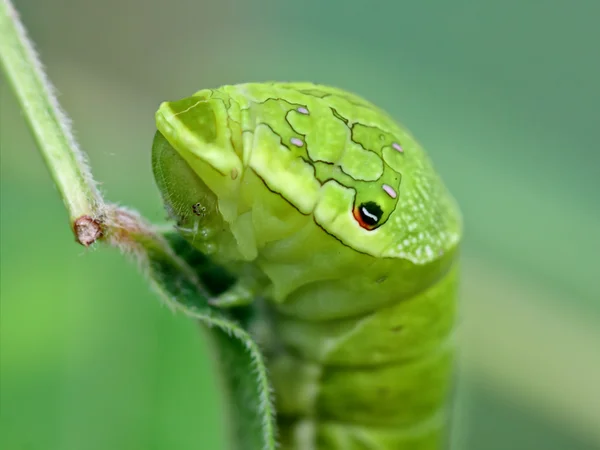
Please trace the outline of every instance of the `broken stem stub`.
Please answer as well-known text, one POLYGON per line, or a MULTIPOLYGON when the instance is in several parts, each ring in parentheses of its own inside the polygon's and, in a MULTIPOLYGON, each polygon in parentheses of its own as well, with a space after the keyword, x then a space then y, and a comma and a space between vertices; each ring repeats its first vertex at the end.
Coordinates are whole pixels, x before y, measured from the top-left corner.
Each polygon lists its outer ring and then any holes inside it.
POLYGON ((86 247, 88 247, 94 243, 104 235, 103 227, 101 221, 97 219, 95 219, 88 215, 84 215, 76 219, 73 224, 73 229, 77 242, 86 247))

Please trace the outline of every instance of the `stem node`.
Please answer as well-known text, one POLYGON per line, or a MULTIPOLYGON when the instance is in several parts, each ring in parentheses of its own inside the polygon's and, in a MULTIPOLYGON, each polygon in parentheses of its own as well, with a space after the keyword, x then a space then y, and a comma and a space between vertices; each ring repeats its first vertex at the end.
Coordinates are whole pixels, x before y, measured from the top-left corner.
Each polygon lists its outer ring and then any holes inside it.
POLYGON ((86 247, 88 247, 94 243, 104 235, 102 224, 100 221, 91 217, 88 215, 83 215, 75 220, 73 224, 73 228, 76 239, 78 243, 86 247))

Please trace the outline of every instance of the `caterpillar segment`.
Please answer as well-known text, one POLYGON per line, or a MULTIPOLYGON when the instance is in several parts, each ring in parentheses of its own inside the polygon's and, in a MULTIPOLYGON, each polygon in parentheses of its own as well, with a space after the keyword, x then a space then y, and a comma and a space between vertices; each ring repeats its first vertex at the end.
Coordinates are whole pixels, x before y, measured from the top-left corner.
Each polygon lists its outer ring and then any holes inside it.
POLYGON ((157 130, 153 148, 153 172, 170 215, 176 220, 178 229, 194 246, 237 276, 237 282, 215 302, 226 307, 249 303, 259 311, 256 337, 265 351, 275 394, 281 449, 290 450, 443 450, 449 430, 448 406, 452 380, 461 220, 459 210, 422 148, 404 127, 366 100, 340 89, 308 83, 252 83, 202 90, 185 99, 162 103, 156 115, 157 130))

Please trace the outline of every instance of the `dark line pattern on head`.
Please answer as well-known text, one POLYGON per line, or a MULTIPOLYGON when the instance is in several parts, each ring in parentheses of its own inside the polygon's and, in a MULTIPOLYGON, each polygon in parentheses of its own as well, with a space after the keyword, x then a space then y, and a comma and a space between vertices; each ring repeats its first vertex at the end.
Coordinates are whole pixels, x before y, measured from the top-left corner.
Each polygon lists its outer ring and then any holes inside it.
MULTIPOLYGON (((336 179, 330 176, 321 180, 317 177, 316 163, 323 163, 332 166, 359 185, 363 183, 371 184, 379 182, 381 188, 391 199, 396 200, 393 208, 397 207, 402 175, 387 164, 383 156, 383 149, 385 145, 386 137, 391 138, 392 134, 378 127, 365 125, 360 122, 352 122, 341 114, 336 108, 326 105, 331 112, 333 118, 341 122, 348 131, 349 135, 348 142, 352 142, 365 152, 373 153, 381 161, 382 167, 381 173, 376 180, 368 180, 357 178, 345 170, 340 163, 350 146, 344 145, 341 153, 335 162, 311 159, 307 135, 298 131, 290 121, 290 113, 294 112, 298 114, 308 115, 302 111, 309 111, 307 104, 293 103, 279 97, 270 97, 260 101, 250 101, 249 107, 240 110, 245 111, 253 110, 253 105, 266 105, 275 101, 282 111, 284 121, 287 125, 291 134, 302 138, 291 137, 289 142, 285 141, 282 135, 276 131, 272 125, 260 120, 260 114, 253 126, 264 125, 278 138, 280 145, 287 149, 307 164, 311 166, 314 179, 322 186, 330 180, 335 182, 347 189, 352 189, 354 193, 354 209, 361 206, 357 204, 358 198, 357 188, 346 184, 342 180, 336 179), (368 148, 356 138, 356 126, 361 126, 378 132, 381 146, 375 150, 368 148), (390 170, 394 175, 394 187, 380 182, 390 170)), ((298 90, 302 94, 322 99, 329 97, 337 96, 357 107, 372 108, 366 104, 357 104, 343 95, 322 92, 317 90, 298 90)), ((383 226, 391 217, 393 209, 389 209, 375 228, 383 226)), ((275 193, 267 184, 265 180, 259 176, 268 189, 275 193)), ((277 194, 284 198, 282 194, 277 194)))

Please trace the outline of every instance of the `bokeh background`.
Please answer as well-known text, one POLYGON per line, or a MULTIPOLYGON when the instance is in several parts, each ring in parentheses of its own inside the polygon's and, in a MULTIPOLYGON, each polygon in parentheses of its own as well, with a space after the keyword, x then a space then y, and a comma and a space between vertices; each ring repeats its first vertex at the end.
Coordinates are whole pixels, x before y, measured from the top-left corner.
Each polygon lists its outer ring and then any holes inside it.
MULTIPOLYGON (((108 199, 134 207, 156 223, 165 218, 151 174, 150 157, 154 112, 161 101, 183 97, 202 88, 247 81, 304 80, 333 84, 360 93, 394 114, 422 141, 462 207, 465 218, 463 305, 463 365, 460 391, 461 450, 575 450, 600 449, 600 145, 599 1, 517 0, 474 2, 463 0, 394 1, 172 0, 15 0, 39 51, 108 199)), ((7 450, 106 450, 187 449, 220 450, 223 442, 220 399, 210 357, 195 324, 162 306, 133 266, 115 251, 102 247, 86 250, 74 244, 63 207, 5 79, 0 79, 1 209, 0 448, 7 450)))

